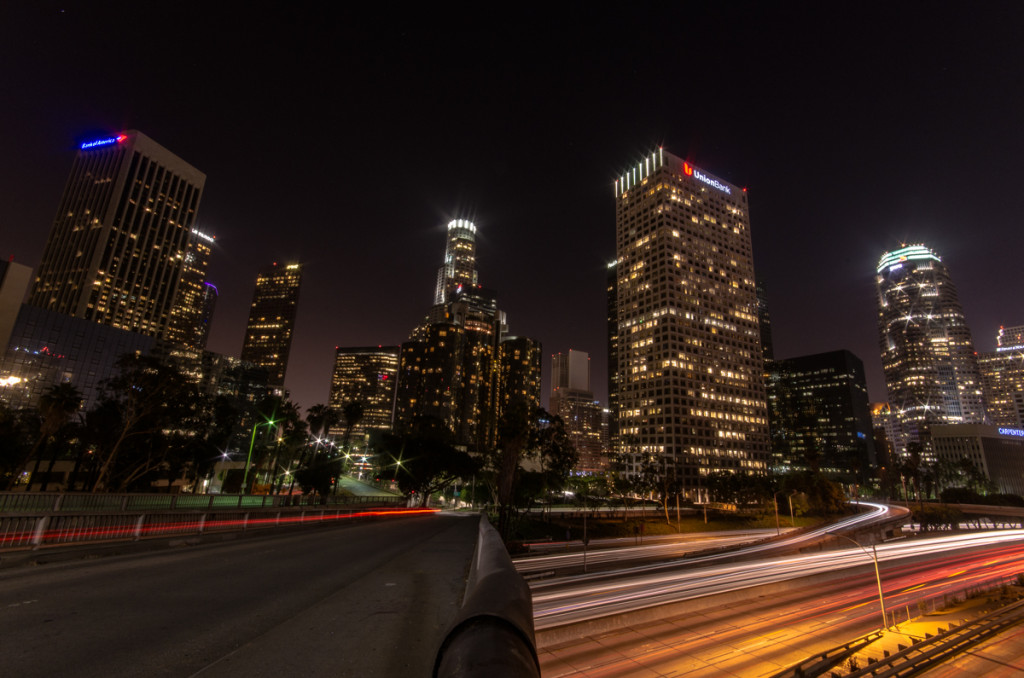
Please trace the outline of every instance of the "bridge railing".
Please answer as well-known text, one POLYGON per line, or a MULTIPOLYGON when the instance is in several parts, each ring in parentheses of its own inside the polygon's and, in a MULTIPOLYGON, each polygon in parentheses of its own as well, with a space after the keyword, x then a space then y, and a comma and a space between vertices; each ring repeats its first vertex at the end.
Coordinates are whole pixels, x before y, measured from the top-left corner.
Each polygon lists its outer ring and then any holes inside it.
POLYGON ((436 655, 432 678, 464 678, 482 676, 492 677, 541 678, 535 640, 532 599, 529 587, 516 570, 498 533, 485 518, 481 517, 476 549, 467 579, 462 605, 457 617, 436 655))
POLYGON ((83 512, 106 511, 171 510, 247 509, 313 506, 347 506, 365 504, 379 505, 383 504, 404 505, 406 498, 396 495, 392 497, 384 496, 237 495, 229 494, 149 494, 127 493, 120 494, 84 493, 2 492, 0 496, 0 515, 29 512, 83 512))
POLYGON ((353 519, 403 511, 406 501, 404 497, 306 497, 281 495, 150 495, 114 494, 0 493, 0 550, 100 541, 138 540, 149 537, 189 536, 210 533, 353 519))

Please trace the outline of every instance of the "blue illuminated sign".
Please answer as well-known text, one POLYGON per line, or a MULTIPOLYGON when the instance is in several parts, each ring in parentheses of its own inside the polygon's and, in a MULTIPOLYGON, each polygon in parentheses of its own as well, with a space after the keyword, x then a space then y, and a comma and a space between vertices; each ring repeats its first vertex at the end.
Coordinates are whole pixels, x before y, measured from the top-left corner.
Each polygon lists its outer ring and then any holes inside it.
POLYGON ((121 134, 117 136, 84 143, 79 147, 84 150, 101 146, 105 146, 111 144, 118 143, 126 139, 126 135, 121 134))
POLYGON ((999 435, 1005 435, 1019 437, 1024 437, 1024 429, 1007 428, 1002 427, 998 428, 999 435))

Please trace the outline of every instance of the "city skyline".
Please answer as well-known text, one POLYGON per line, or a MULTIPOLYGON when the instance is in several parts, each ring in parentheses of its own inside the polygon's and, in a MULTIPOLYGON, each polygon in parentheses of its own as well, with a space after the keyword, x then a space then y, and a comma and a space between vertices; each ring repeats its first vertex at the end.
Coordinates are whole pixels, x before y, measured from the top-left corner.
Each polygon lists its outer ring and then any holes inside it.
POLYGON ((755 272, 765 280, 778 358, 847 348, 864 361, 873 400, 885 395, 877 344, 872 269, 880 254, 905 242, 925 242, 952 267, 977 350, 993 350, 996 329, 1024 322, 1011 302, 1024 294, 1015 258, 1020 239, 1012 196, 1020 173, 1012 161, 1024 144, 1019 119, 1021 50, 1013 36, 1022 10, 1005 6, 971 14, 929 5, 927 14, 909 8, 848 10, 839 27, 823 12, 753 8, 677 10, 693 27, 676 46, 653 38, 658 12, 641 9, 620 21, 594 15, 578 25, 571 12, 515 17, 508 29, 475 30, 470 17, 438 30, 411 17, 385 23, 379 16, 351 14, 351 28, 300 11, 286 15, 205 10, 200 15, 152 10, 4 10, 2 84, 14 103, 3 112, 6 152, 0 164, 2 256, 37 267, 78 142, 137 128, 208 175, 196 226, 217 236, 207 276, 220 292, 208 348, 238 356, 255 272, 267 260, 303 262, 304 281, 286 387, 304 408, 328 399, 334 347, 401 343, 435 296, 436 243, 450 219, 470 219, 478 225, 477 259, 519 334, 539 338, 548 354, 577 349, 592 355, 594 395, 605 402, 605 265, 614 257, 613 180, 659 145, 711 172, 749 188, 755 272), (143 22, 165 19, 168 37, 101 32, 110 21, 143 22), (341 107, 315 84, 348 59, 341 107), (171 35, 191 46, 187 60, 157 55, 171 35), (729 30, 735 50, 721 50, 715 37, 729 30), (651 99, 667 78, 676 91, 651 99), (528 43, 516 39, 518 26, 530 26, 528 43), (132 63, 118 61, 125 52, 145 55, 132 63))

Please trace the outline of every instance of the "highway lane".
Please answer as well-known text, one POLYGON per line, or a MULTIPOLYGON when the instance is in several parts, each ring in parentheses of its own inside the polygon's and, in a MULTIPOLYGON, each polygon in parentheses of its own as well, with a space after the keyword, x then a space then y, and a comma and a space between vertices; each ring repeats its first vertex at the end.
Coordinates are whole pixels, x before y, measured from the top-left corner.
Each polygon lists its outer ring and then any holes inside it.
MULTIPOLYGON (((783 537, 731 550, 727 553, 713 554, 680 560, 672 560, 673 556, 668 553, 671 547, 655 544, 625 548, 597 556, 600 571, 606 573, 588 575, 591 579, 603 577, 618 579, 629 573, 652 572, 678 569, 680 563, 688 567, 695 564, 720 562, 741 557, 767 556, 775 552, 793 551, 824 539, 828 532, 844 532, 880 522, 910 515, 907 509, 860 501, 863 512, 809 530, 792 532, 786 529, 783 537), (652 564, 642 565, 634 564, 643 561, 658 561, 652 564)), ((524 574, 551 571, 569 571, 574 567, 582 568, 582 554, 571 553, 524 557, 515 560, 516 568, 524 574)), ((535 586, 560 586, 571 578, 563 576, 535 586)), ((721 546, 735 545, 754 540, 738 538, 730 545, 724 540, 721 546)), ((702 548, 687 549, 684 545, 676 558, 702 548)), ((588 567, 593 554, 587 553, 588 567)), ((767 530, 769 538, 774 530, 767 530)))
POLYGON ((476 538, 478 516, 435 515, 389 519, 367 524, 307 530, 295 534, 181 548, 172 551, 0 571, 0 634, 4 676, 246 676, 279 674, 353 676, 428 675, 436 650, 459 605, 476 538))
POLYGON ((631 563, 679 558, 703 550, 736 546, 776 536, 776 528, 738 531, 721 531, 653 538, 647 537, 643 545, 638 545, 634 539, 607 539, 591 542, 591 548, 584 554, 579 543, 539 544, 543 551, 573 548, 569 552, 527 556, 514 559, 516 570, 525 575, 542 572, 582 570, 585 561, 587 567, 602 568, 608 564, 618 568, 631 563))
MULTIPOLYGON (((879 628, 881 621, 874 575, 863 569, 834 583, 800 587, 779 594, 722 605, 697 607, 686 613, 541 648, 542 673, 547 678, 578 676, 767 676, 814 653, 819 652, 879 628)), ((1007 544, 994 543, 973 552, 949 552, 944 556, 936 553, 934 561, 914 563, 891 561, 881 567, 887 607, 901 619, 909 613, 917 616, 917 600, 935 599, 999 577, 1011 577, 1021 570, 1024 544, 1019 541, 1007 544)))
MULTIPOLYGON (((870 564, 872 559, 865 551, 852 546, 840 550, 734 563, 672 569, 641 567, 624 570, 613 576, 609 574, 581 575, 532 583, 536 628, 540 630, 727 592, 870 564)), ((955 551, 1005 543, 1024 543, 1024 530, 1005 530, 1001 531, 946 536, 889 543, 876 547, 880 563, 923 557, 938 560, 955 551)))

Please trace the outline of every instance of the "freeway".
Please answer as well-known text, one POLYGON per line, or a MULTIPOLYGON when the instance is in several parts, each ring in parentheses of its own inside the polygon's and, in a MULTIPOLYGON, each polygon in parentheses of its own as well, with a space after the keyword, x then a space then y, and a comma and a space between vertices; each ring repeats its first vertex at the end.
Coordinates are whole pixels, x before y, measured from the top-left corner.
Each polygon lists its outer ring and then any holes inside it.
POLYGON ((564 553, 548 553, 517 558, 513 561, 518 571, 524 575, 580 569, 586 564, 589 568, 599 568, 610 565, 620 568, 625 564, 637 562, 671 559, 706 550, 736 546, 775 536, 777 532, 775 528, 731 531, 721 531, 668 536, 646 537, 644 545, 635 545, 636 540, 632 538, 621 538, 594 540, 590 542, 590 549, 585 553, 580 549, 579 542, 540 543, 530 547, 549 552, 555 549, 573 549, 564 553))
POLYGON ((382 519, 376 523, 318 527, 295 533, 91 560, 0 570, 0 634, 4 676, 187 676, 324 675, 361 677, 411 675, 429 675, 438 646, 458 610, 477 537, 479 516, 432 515, 382 519))
MULTIPOLYGON (((862 566, 872 561, 866 552, 851 547, 846 549, 770 559, 669 570, 662 568, 655 570, 650 566, 618 571, 616 577, 609 574, 585 575, 532 583, 536 628, 540 630, 603 618, 672 603, 724 593, 862 566)), ((1003 544, 1024 542, 1024 530, 1006 530, 1002 531, 956 535, 883 544, 877 548, 879 563, 892 562, 913 558, 923 558, 940 561, 952 551, 1003 544)))
MULTIPOLYGON (((687 572, 696 587, 688 592, 684 587, 674 593, 676 597, 741 588, 751 582, 768 580, 772 571, 784 577, 799 577, 801 571, 811 573, 817 559, 832 560, 832 567, 842 573, 841 578, 806 585, 794 584, 768 594, 755 594, 729 602, 695 605, 685 612, 667 613, 645 622, 620 622, 586 636, 561 642, 546 642, 544 632, 538 634, 544 678, 576 676, 767 676, 811 655, 881 627, 878 594, 869 557, 854 547, 802 558, 784 558, 687 572)), ((934 606, 945 597, 999 578, 1008 579, 1020 572, 1024 549, 1024 531, 1014 530, 990 534, 950 536, 883 546, 879 552, 887 608, 899 619, 919 615, 918 601, 934 606)), ((550 613, 558 605, 549 600, 540 605, 550 613)), ((607 591, 593 591, 595 598, 615 596, 607 591)), ((667 583, 648 582, 654 589, 663 589, 667 583)), ((576 587, 576 602, 588 595, 576 587)))

